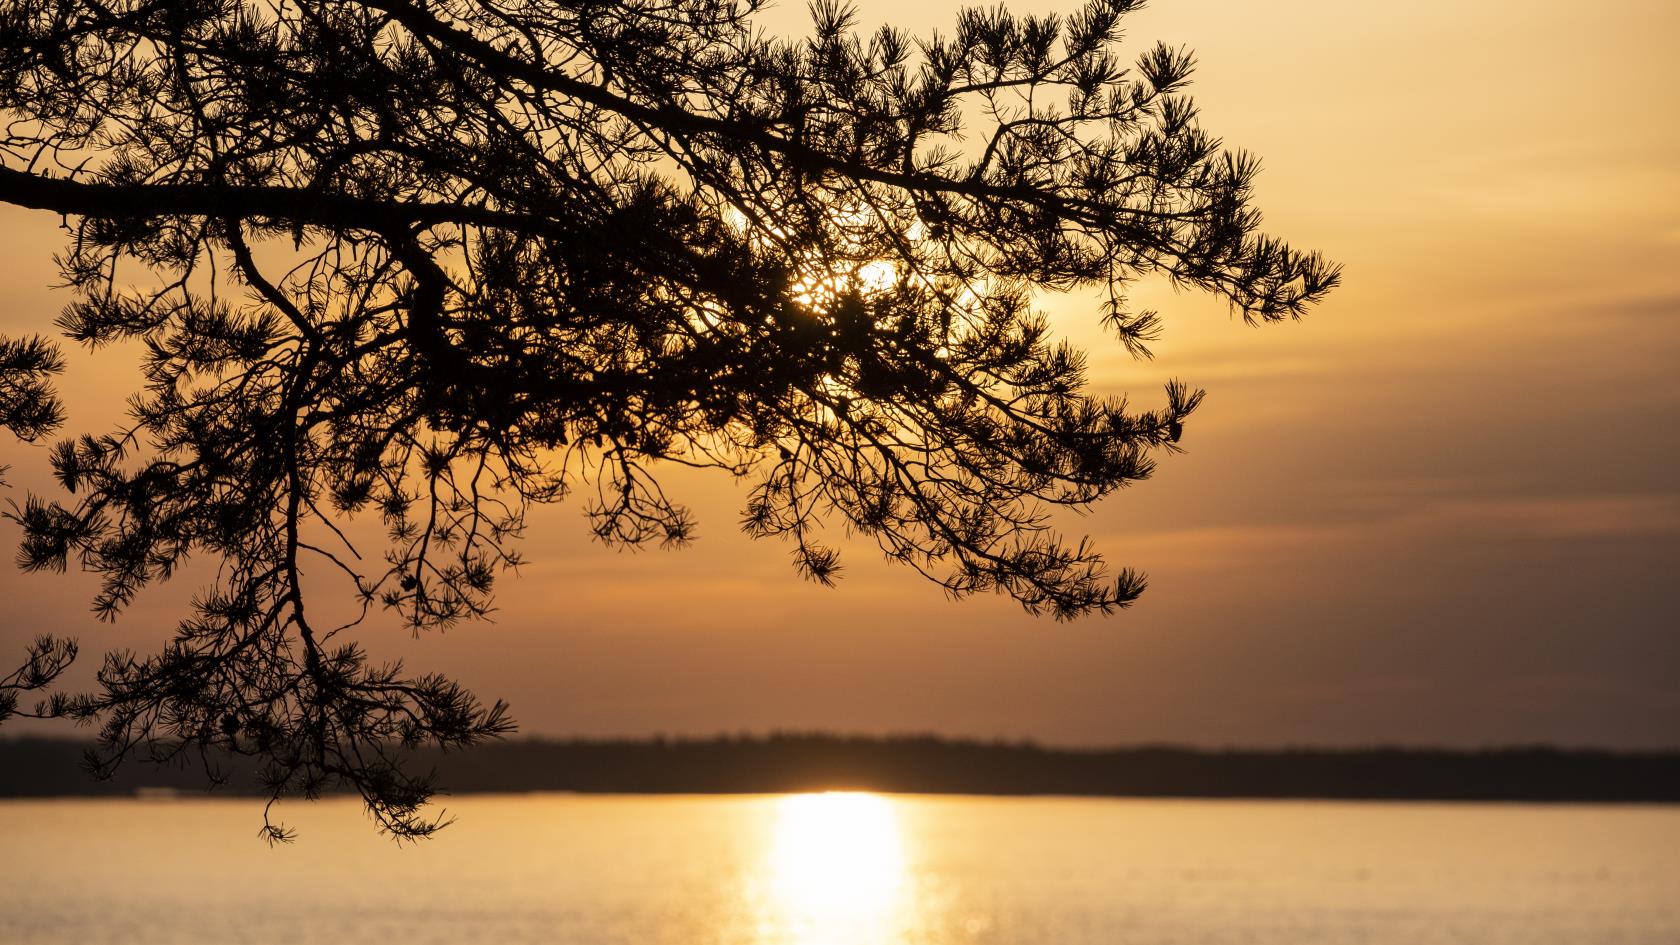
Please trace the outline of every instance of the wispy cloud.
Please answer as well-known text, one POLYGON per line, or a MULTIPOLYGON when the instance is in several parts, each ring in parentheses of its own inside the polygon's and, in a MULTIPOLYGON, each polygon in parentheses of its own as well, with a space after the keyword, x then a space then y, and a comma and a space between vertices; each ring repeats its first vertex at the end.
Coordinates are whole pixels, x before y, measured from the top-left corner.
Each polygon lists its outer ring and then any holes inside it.
POLYGON ((1406 494, 1398 492, 1360 504, 1347 504, 1336 517, 1316 523, 1269 523, 1177 529, 1111 536, 1105 540, 1110 548, 1147 548, 1152 567, 1186 573, 1222 572, 1237 568, 1263 566, 1270 561, 1400 546, 1423 548, 1450 543, 1522 540, 1563 541, 1680 535, 1680 495, 1611 495, 1532 497, 1406 494))

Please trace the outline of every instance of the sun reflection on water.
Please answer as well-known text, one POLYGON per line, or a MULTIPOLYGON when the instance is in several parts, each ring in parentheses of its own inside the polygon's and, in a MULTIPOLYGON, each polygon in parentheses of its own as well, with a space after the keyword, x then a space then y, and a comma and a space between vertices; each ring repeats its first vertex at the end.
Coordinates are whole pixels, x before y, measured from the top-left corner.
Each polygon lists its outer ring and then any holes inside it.
POLYGON ((898 815, 890 799, 867 793, 829 792, 788 796, 777 801, 777 816, 768 864, 774 922, 790 940, 805 945, 886 941, 900 921, 906 883, 906 866, 898 815))

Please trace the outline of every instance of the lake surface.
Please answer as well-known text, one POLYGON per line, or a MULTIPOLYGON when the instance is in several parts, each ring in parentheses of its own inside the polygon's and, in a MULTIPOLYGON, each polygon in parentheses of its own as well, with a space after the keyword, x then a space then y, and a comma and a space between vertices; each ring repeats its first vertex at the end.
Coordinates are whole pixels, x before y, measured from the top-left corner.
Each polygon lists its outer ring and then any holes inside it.
POLYGON ((432 841, 402 847, 377 836, 354 801, 286 805, 281 818, 300 830, 296 844, 269 849, 257 837, 262 805, 254 799, 0 801, 0 942, 48 945, 251 943, 577 943, 581 945, 1168 945, 1498 945, 1673 945, 1680 942, 1680 807, 1649 807, 944 797, 849 794, 700 797, 538 795, 465 796, 449 801, 457 822, 432 841))

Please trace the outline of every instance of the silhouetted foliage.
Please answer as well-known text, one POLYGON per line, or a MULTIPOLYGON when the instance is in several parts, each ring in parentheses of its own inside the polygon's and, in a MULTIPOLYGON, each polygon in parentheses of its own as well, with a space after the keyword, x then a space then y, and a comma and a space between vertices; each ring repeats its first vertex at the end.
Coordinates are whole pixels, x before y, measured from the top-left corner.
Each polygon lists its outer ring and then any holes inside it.
MULTIPOLYGON (((946 37, 915 40, 891 28, 860 38, 846 10, 826 0, 813 5, 814 35, 798 43, 768 39, 748 26, 758 0, 273 0, 0 0, 0 109, 6 114, 0 200, 64 214, 71 234, 60 268, 75 294, 58 327, 87 346, 139 341, 147 380, 122 431, 59 443, 51 460, 71 503, 30 498, 15 507, 26 569, 82 567, 103 578, 95 609, 109 619, 194 551, 220 561, 220 573, 162 654, 107 656, 96 694, 60 701, 60 714, 101 721, 101 763, 228 751, 261 757, 276 797, 353 786, 386 830, 417 837, 436 827, 418 811, 431 785, 395 763, 402 747, 463 745, 509 730, 507 717, 441 677, 406 678, 306 614, 303 574, 333 568, 356 586, 363 608, 387 607, 420 631, 484 614, 530 507, 583 490, 595 534, 608 544, 685 543, 694 522, 659 486, 659 463, 716 468, 751 482, 743 524, 749 535, 787 539, 802 575, 829 584, 840 567, 820 528, 835 519, 957 596, 996 590, 1033 612, 1068 617, 1127 606, 1145 581, 1049 530, 1048 508, 1086 505, 1150 473, 1155 455, 1173 449, 1201 393, 1175 381, 1154 410, 1087 393, 1083 354, 1052 337, 1030 293, 1095 286, 1120 343, 1142 358, 1161 322, 1126 305, 1127 284, 1147 273, 1222 295, 1251 322, 1295 317, 1337 283, 1336 267, 1259 233, 1249 198, 1257 162, 1219 148, 1181 91, 1193 68, 1188 53, 1157 45, 1126 68, 1116 53, 1130 0, 1095 0, 1065 18, 970 9, 946 37), (383 558, 356 551, 337 523, 362 512, 380 517, 390 536, 383 558)), ((54 363, 29 341, 6 370, 7 424, 30 433, 57 419, 37 379, 54 363)))
MULTIPOLYGON (((50 382, 63 369, 63 359, 49 341, 37 336, 15 340, 0 335, 0 426, 24 441, 34 441, 53 432, 63 421, 63 409, 50 382)), ((28 710, 19 709, 19 699, 25 693, 46 691, 73 661, 78 651, 74 641, 42 636, 31 643, 20 667, 0 678, 0 723, 14 716, 43 717, 52 713, 52 704, 46 700, 28 710)), ((4 486, 7 467, 0 464, 0 486, 4 486)))
POLYGON ((0 425, 17 438, 27 441, 34 441, 55 431, 63 423, 63 410, 51 383, 53 377, 63 371, 63 359, 50 342, 38 336, 14 340, 0 335, 0 425))
POLYGON ((44 718, 60 713, 64 704, 61 697, 55 700, 46 698, 29 710, 19 708, 20 696, 25 693, 44 691, 56 681, 75 659, 79 649, 75 641, 44 635, 33 641, 27 649, 24 661, 17 669, 0 678, 0 723, 14 716, 44 718))

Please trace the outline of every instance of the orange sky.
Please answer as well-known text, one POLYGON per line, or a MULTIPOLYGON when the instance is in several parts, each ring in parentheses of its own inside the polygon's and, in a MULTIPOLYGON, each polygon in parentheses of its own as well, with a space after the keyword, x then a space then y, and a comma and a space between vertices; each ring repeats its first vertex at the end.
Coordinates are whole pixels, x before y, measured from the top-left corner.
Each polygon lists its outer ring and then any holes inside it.
MULTIPOLYGON (((1194 46, 1202 63, 1194 90, 1209 129, 1265 159, 1258 196, 1269 230, 1345 263, 1345 286, 1303 323, 1248 329, 1210 300, 1146 287, 1169 324, 1155 361, 1136 365, 1100 333, 1089 299, 1051 296, 1043 302, 1069 336, 1091 343, 1099 383, 1151 404, 1168 376, 1209 388, 1179 458, 1072 526, 1095 535, 1115 563, 1147 570, 1153 587, 1131 612, 1066 625, 1032 619, 1002 598, 947 602, 935 587, 858 546, 836 591, 800 582, 780 545, 747 542, 733 528, 744 496, 723 478, 672 475, 700 516, 700 540, 687 551, 619 553, 591 544, 577 504, 549 508, 533 520, 522 577, 504 584, 496 621, 414 641, 388 627, 368 631, 374 649, 457 675, 487 698, 508 698, 526 734, 647 734, 802 728, 1027 737, 1058 743, 1338 744, 1534 742, 1680 747, 1680 607, 1672 593, 1680 566, 1680 75, 1672 50, 1680 15, 1672 0, 1419 2, 1398 6, 1327 0, 1163 0, 1132 19, 1137 49, 1157 39, 1194 46)), ((87 617, 87 580, 0 572, 0 656, 43 629, 82 637, 84 678, 103 649, 161 642, 189 583, 153 591, 114 628, 87 617)), ((55 218, 0 207, 0 332, 43 330, 66 299, 50 291, 55 218)), ((70 432, 101 431, 118 410, 133 364, 104 352, 72 360, 70 432)), ((867 1, 860 20, 925 30, 950 23, 955 4, 867 1)), ((43 448, 0 444, 16 486, 42 484, 43 448)), ((776 30, 794 29, 803 12, 793 3, 770 17, 776 30)))

